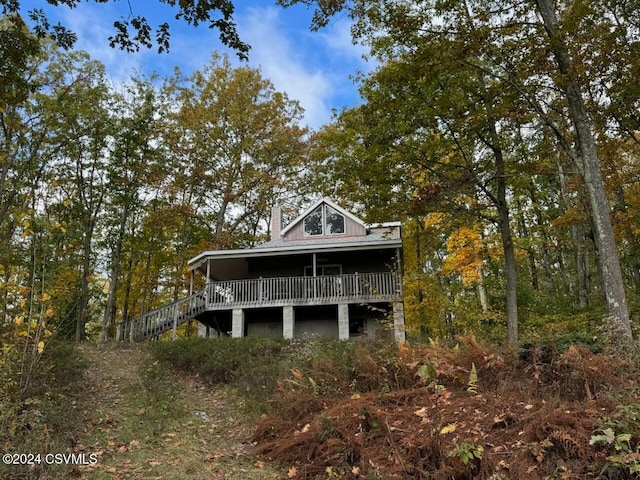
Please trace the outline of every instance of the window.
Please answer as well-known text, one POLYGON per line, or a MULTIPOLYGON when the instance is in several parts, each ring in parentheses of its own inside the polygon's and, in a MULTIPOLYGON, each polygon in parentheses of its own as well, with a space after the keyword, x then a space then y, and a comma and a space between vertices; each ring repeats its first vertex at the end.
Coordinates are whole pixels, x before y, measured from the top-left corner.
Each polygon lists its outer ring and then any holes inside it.
MULTIPOLYGON (((327 276, 342 275, 342 265, 316 265, 316 276, 327 276)), ((304 273, 305 276, 313 276, 313 266, 305 266, 304 273)))
POLYGON ((326 211, 325 215, 326 221, 326 232, 328 235, 337 234, 341 234, 345 233, 345 220, 344 216, 331 207, 326 205, 325 209, 326 211))
POLYGON ((345 234, 345 217, 335 209, 327 205, 321 205, 315 209, 308 215, 304 219, 304 236, 331 235, 345 234))
POLYGON ((322 224, 322 205, 308 215, 304 220, 304 233, 311 236, 318 235, 322 235, 323 231, 322 224))

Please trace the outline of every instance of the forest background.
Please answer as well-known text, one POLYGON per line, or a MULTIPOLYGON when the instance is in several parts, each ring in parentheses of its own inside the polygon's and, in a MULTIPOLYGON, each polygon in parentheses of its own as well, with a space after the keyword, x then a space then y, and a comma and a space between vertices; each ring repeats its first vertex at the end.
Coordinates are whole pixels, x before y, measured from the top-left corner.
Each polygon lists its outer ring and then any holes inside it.
MULTIPOLYGON (((38 356, 51 336, 113 338, 117 322, 188 294, 187 260, 205 249, 246 248, 268 237, 270 207, 280 202, 291 217, 314 196, 327 194, 368 221, 402 220, 404 227, 404 292, 409 337, 449 337, 470 332, 501 342, 568 331, 630 339, 638 318, 640 287, 639 105, 640 93, 639 17, 635 2, 451 2, 447 1, 389 2, 384 1, 320 2, 282 0, 280 4, 307 3, 317 7, 314 27, 321 28, 334 13, 343 12, 353 18, 353 39, 364 44, 381 66, 359 79, 362 105, 338 112, 333 122, 313 132, 301 124, 301 107, 253 68, 233 67, 226 56, 214 53, 209 64, 188 77, 178 71, 166 78, 135 76, 127 84, 113 85, 106 78, 103 66, 85 53, 58 48, 41 23, 30 32, 9 2, 3 2, 0 137, 0 323, 3 337, 27 344, 38 356)), ((243 55, 243 43, 228 32, 227 41, 243 55)), ((70 39, 59 34, 55 39, 68 48, 70 39)))

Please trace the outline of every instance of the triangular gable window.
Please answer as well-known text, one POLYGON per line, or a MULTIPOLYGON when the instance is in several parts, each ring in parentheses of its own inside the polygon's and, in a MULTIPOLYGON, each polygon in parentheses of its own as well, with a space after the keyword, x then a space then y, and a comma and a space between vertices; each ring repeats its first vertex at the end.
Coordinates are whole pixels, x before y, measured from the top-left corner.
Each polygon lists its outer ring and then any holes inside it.
POLYGON ((305 235, 313 236, 316 235, 323 235, 322 207, 320 206, 307 215, 304 219, 304 231, 305 235))
POLYGON ((345 234, 345 217, 330 206, 325 205, 325 214, 326 234, 330 235, 337 234, 345 234))
POLYGON ((306 216, 303 221, 304 227, 304 236, 338 235, 345 233, 345 217, 340 213, 329 205, 324 204, 319 206, 306 216))

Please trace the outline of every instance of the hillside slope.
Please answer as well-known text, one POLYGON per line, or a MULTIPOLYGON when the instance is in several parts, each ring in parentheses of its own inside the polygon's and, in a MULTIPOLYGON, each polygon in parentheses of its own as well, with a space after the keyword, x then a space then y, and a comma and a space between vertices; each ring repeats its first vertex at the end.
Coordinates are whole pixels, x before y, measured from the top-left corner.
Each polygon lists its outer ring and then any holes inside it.
POLYGON ((98 464, 78 467, 76 474, 82 479, 208 479, 237 479, 255 480, 280 478, 279 474, 255 459, 248 439, 251 434, 250 426, 240 411, 238 403, 231 393, 210 388, 193 379, 179 377, 151 360, 144 346, 104 347, 86 345, 81 347, 90 364, 86 374, 87 387, 81 395, 80 406, 85 423, 84 434, 79 440, 74 450, 97 455, 98 464))

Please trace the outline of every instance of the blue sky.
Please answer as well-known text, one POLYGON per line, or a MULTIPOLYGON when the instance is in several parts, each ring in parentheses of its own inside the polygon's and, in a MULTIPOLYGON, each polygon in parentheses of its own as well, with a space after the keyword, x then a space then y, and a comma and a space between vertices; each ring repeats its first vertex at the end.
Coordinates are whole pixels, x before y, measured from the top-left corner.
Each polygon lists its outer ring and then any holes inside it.
MULTIPOLYGON (((261 70, 264 77, 270 79, 278 90, 286 92, 290 98, 298 100, 305 110, 305 123, 316 129, 330 120, 332 110, 355 105, 359 102, 357 87, 350 77, 360 71, 368 71, 373 67, 362 59, 365 48, 351 44, 350 24, 346 16, 336 18, 328 27, 316 32, 309 31, 312 12, 302 5, 286 9, 274 5, 274 0, 236 0, 235 18, 241 39, 252 47, 248 64, 261 70)), ((44 0, 21 1, 24 11, 33 8, 43 8, 55 23, 59 22, 75 31, 78 36, 76 48, 86 50, 94 58, 104 63, 111 78, 116 81, 127 79, 135 68, 147 74, 156 72, 163 76, 171 75, 175 66, 179 66, 183 73, 187 74, 206 65, 214 51, 227 53, 234 63, 241 64, 234 53, 219 43, 217 31, 202 26, 195 28, 174 20, 175 10, 155 0, 119 0, 104 4, 83 1, 75 10, 64 7, 49 8, 44 0), (127 14, 129 3, 134 14, 146 16, 153 28, 164 21, 170 22, 172 35, 170 53, 158 54, 156 50, 143 50, 133 54, 110 48, 107 38, 114 33, 112 23, 127 14)))

